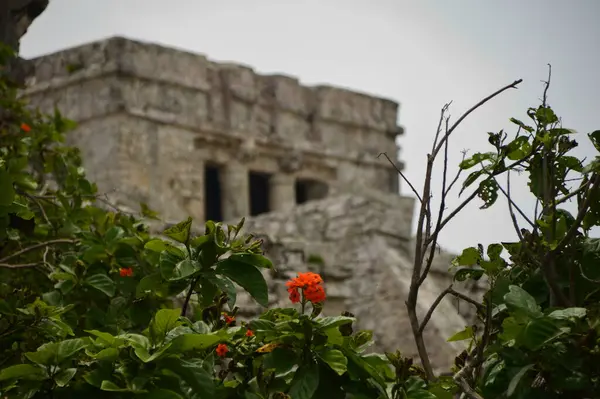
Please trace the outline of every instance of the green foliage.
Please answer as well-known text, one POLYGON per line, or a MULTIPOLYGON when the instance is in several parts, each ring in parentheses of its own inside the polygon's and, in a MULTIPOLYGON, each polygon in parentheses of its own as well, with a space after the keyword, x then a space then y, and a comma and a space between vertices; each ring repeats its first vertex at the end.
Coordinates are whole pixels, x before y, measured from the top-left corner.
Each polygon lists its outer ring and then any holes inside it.
MULTIPOLYGON (((465 170, 480 166, 465 179, 463 190, 480 181, 477 193, 486 208, 494 204, 500 196, 509 197, 511 193, 499 191, 497 176, 514 171, 526 174, 530 191, 539 203, 527 229, 519 227, 512 215, 519 241, 490 245, 485 255, 482 246, 465 249, 453 262, 456 281, 487 279, 490 286, 478 315, 482 326, 475 334, 471 327, 455 334, 450 340, 471 340, 470 350, 457 357, 455 372, 465 372, 468 384, 483 398, 585 398, 600 397, 600 342, 598 338, 600 330, 600 279, 598 239, 589 237, 590 230, 600 224, 600 155, 587 164, 569 153, 579 144, 572 137, 574 132, 561 126, 558 118, 550 107, 545 104, 528 110, 531 126, 514 118, 510 121, 519 127, 516 136, 512 141, 505 132, 489 133, 489 141, 495 151, 475 154, 461 163, 460 167, 465 170), (577 205, 577 214, 573 215, 562 207, 572 199, 577 205)), ((600 136, 597 131, 587 135, 598 151, 600 136)), ((511 212, 525 213, 509 198, 511 212)))
MULTIPOLYGON (((540 204, 527 230, 515 225, 518 241, 466 248, 453 262, 454 281, 485 279, 490 284, 477 313, 480 323, 453 334, 447 341, 468 341, 469 347, 455 359, 454 376, 427 380, 427 372, 399 353, 365 354, 372 342, 371 331, 354 331, 355 316, 319 317, 323 304, 314 304, 311 313, 290 308, 270 308, 248 323, 235 323, 237 289, 244 289, 261 306, 268 307, 268 289, 262 273, 275 267, 263 254, 260 241, 241 233, 244 219, 236 226, 207 221, 202 235, 195 232, 190 218, 153 236, 144 222, 159 216, 143 203, 138 216, 106 209, 94 183, 86 179, 78 149, 64 145, 65 133, 74 126, 57 111, 51 116, 29 111, 10 84, 0 79, 0 384, 2 398, 186 398, 303 399, 318 398, 449 399, 470 387, 472 397, 499 398, 600 398, 600 239, 590 237, 590 230, 600 224, 600 154, 586 164, 568 153, 577 146, 570 130, 563 128, 553 110, 545 104, 528 110, 531 125, 512 118, 519 131, 511 141, 504 132, 488 134, 493 151, 477 153, 460 163, 460 168, 469 171, 461 190, 472 188, 486 210, 506 194, 496 178, 514 170, 528 175, 528 188, 540 204), (578 204, 575 216, 561 207, 572 199, 578 204)), ((587 135, 600 153, 600 130, 587 135)), ((316 255, 309 262, 323 264, 316 255)))
MULTIPOLYGON (((269 309, 252 322, 235 325, 237 287, 246 290, 261 306, 268 306, 268 290, 262 272, 273 268, 272 262, 263 255, 260 241, 241 233, 244 220, 235 226, 207 221, 202 234, 195 234, 190 218, 153 236, 144 221, 158 216, 143 203, 138 216, 100 207, 106 201, 84 174, 78 149, 64 145, 66 131, 74 126, 57 112, 50 116, 29 111, 7 84, 0 83, 0 108, 7 111, 2 118, 0 157, 0 397, 5 398, 191 398, 319 398, 324 397, 391 398, 390 389, 397 382, 388 359, 363 353, 372 342, 372 332, 352 330, 353 316, 317 317, 323 307, 317 304, 309 315, 290 309, 269 309)), ((400 384, 397 389, 410 394, 426 392, 426 385, 413 389, 400 384)))

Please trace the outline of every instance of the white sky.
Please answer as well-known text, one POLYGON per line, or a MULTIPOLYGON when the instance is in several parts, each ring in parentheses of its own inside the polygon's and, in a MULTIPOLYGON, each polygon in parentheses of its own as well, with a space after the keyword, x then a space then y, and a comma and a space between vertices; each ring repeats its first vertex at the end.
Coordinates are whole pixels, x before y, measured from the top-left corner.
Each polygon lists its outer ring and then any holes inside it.
MULTIPOLYGON (((424 176, 425 155, 430 149, 441 106, 453 99, 452 113, 455 117, 485 96, 518 78, 524 78, 519 90, 509 91, 476 113, 455 134, 451 147, 451 166, 457 165, 463 148, 473 151, 489 150, 486 132, 510 128, 509 117, 526 120, 525 109, 539 104, 548 63, 554 67, 549 101, 566 126, 578 130, 580 146, 576 154, 592 157, 596 152, 584 134, 600 128, 596 115, 600 109, 600 25, 600 0, 505 0, 501 2, 473 0, 180 0, 51 0, 50 6, 34 23, 22 41, 21 56, 32 57, 110 36, 121 35, 202 53, 218 61, 231 61, 250 65, 260 73, 283 73, 299 77, 306 84, 326 83, 391 98, 400 103, 399 122, 407 131, 399 141, 407 176, 420 190, 424 176)), ((441 245, 452 250, 504 240, 513 240, 515 236, 505 201, 501 200, 492 210, 481 211, 475 202, 449 225, 441 237, 441 245)), ((533 211, 533 202, 527 195, 527 186, 515 176, 512 185, 515 201, 527 211, 533 211)), ((455 193, 450 204, 451 208, 459 203, 455 193)), ((402 193, 410 195, 407 184, 402 184, 402 193)))

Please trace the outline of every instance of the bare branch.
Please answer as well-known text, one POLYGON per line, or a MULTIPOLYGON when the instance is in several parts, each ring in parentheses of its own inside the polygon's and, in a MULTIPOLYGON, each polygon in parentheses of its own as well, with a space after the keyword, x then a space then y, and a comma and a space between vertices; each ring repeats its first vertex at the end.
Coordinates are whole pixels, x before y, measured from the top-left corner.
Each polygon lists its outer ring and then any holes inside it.
MULTIPOLYGON (((433 168, 436 157, 442 148, 446 148, 449 137, 468 115, 496 96, 511 88, 515 88, 523 79, 519 79, 484 98, 463 114, 445 133, 439 142, 440 127, 437 132, 432 153, 427 156, 426 172, 421 199, 421 204, 417 226, 414 260, 410 289, 406 303, 408 314, 420 359, 428 380, 433 380, 435 377, 422 335, 419 331, 421 327, 416 311, 419 290, 422 279, 423 262, 428 246, 433 243, 434 249, 438 235, 445 225, 477 195, 477 190, 473 193, 447 217, 443 221, 437 220, 435 231, 431 234, 430 230, 431 188, 433 168), (424 228, 427 220, 427 230, 424 228)), ((440 125, 445 110, 443 107, 440 125)), ((429 271, 430 264, 425 270, 429 271)), ((445 190, 441 190, 443 196, 445 190)))
MULTIPOLYGON (((452 188, 458 180, 462 173, 463 169, 459 168, 458 167, 458 171, 451 183, 449 185, 445 193, 445 195, 448 195, 452 188)), ((465 149, 462 153, 463 154, 461 162, 465 160, 467 152, 465 149)))
MULTIPOLYGON (((78 240, 68 239, 56 239, 36 244, 29 247, 23 249, 1 259, 0 260, 0 265, 7 261, 18 256, 36 249, 46 247, 50 245, 54 245, 64 243, 76 243, 78 240)), ((16 266, 19 267, 31 267, 29 266, 16 266)), ((15 267, 14 265, 12 266, 3 266, 6 267, 15 267)))
MULTIPOLYGON (((496 182, 499 189, 504 195, 507 198, 509 206, 509 210, 511 213, 511 217, 515 217, 513 210, 513 206, 522 217, 528 222, 531 227, 535 227, 535 223, 532 221, 530 219, 518 206, 512 199, 508 192, 504 190, 497 180, 494 176, 490 175, 496 182)), ((507 185, 511 183, 509 179, 511 178, 507 177, 508 181, 507 185)), ((511 176, 510 175, 508 170, 507 176, 511 176)), ((513 222, 516 223, 516 217, 513 222)))
POLYGON ((397 166, 389 157, 386 153, 379 153, 378 158, 382 156, 383 155, 395 169, 405 182, 408 184, 412 191, 416 196, 419 200, 420 203, 424 203, 421 197, 417 191, 411 183, 397 166))
POLYGON ((21 268, 30 268, 39 265, 39 263, 34 263, 20 264, 16 264, 0 263, 0 267, 5 268, 10 268, 14 269, 21 268))
POLYGON ((440 293, 436 299, 433 303, 421 322, 418 332, 421 336, 422 335, 426 326, 430 320, 435 310, 444 298, 448 294, 452 295, 469 303, 473 305, 480 310, 486 308, 482 304, 465 295, 454 290, 451 285, 440 293))
POLYGON ((513 225, 518 236, 520 241, 523 241, 523 237, 514 212, 512 208, 512 203, 510 193, 510 169, 507 173, 507 191, 506 196, 508 200, 508 203, 509 211, 513 225))
POLYGON ((483 99, 468 110, 454 123, 442 140, 437 146, 432 154, 434 158, 435 158, 441 149, 443 145, 443 141, 447 140, 453 132, 462 122, 467 116, 490 100, 509 89, 514 88, 524 80, 518 79, 511 83, 512 84, 507 85, 488 96, 483 99))

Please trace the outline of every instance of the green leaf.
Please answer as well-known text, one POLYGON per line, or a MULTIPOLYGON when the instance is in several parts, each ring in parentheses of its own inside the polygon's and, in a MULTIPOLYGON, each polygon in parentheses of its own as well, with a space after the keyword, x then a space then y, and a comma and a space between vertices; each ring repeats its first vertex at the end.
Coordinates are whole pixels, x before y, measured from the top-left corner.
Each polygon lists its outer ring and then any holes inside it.
POLYGON ((233 262, 238 262, 242 264, 252 265, 258 268, 262 268, 273 269, 273 264, 269 259, 262 255, 258 254, 246 253, 240 254, 232 254, 228 259, 233 262))
POLYGON ((268 289, 267 284, 262 274, 255 266, 225 259, 225 260, 218 262, 215 270, 215 274, 219 274, 229 278, 243 288, 262 306, 267 307, 268 305, 268 289))
POLYGON ((167 333, 180 324, 179 319, 181 315, 181 310, 177 309, 160 309, 155 315, 149 327, 150 335, 155 342, 160 342, 166 337, 167 333))
POLYGON ((509 397, 513 395, 520 382, 523 377, 531 368, 535 366, 535 364, 530 364, 523 367, 514 375, 509 384, 507 391, 507 396, 509 397))
POLYGON ((313 321, 318 327, 322 331, 333 328, 336 328, 340 326, 353 323, 356 319, 352 317, 342 316, 334 316, 332 317, 324 317, 318 318, 313 321))
POLYGON ((11 205, 14 199, 16 193, 13 186, 13 180, 9 173, 0 169, 0 206, 7 206, 11 205))
POLYGON ((116 348, 107 348, 102 350, 95 354, 91 354, 90 356, 98 360, 112 361, 116 361, 118 359, 119 355, 119 350, 116 348))
POLYGON ((167 280, 173 277, 175 269, 178 263, 184 259, 184 256, 179 256, 174 254, 169 251, 164 251, 160 253, 159 264, 160 272, 163 278, 167 280))
POLYGON ((171 341, 172 347, 172 351, 177 352, 185 352, 195 350, 204 350, 221 342, 227 338, 220 334, 183 334, 176 337, 171 341))
POLYGON ((194 393, 200 397, 212 398, 215 394, 215 385, 212 377, 203 367, 203 363, 201 359, 193 360, 186 360, 172 357, 164 359, 161 363, 162 366, 176 373, 194 390, 194 393))
POLYGON ((507 305, 511 306, 514 308, 524 311, 528 315, 534 317, 538 317, 542 315, 540 308, 535 299, 528 293, 520 287, 515 285, 510 285, 508 293, 504 295, 504 299, 507 305))
POLYGON ((85 338, 77 338, 75 339, 70 339, 61 341, 58 343, 57 354, 57 364, 59 364, 75 355, 78 352, 86 347, 89 343, 89 339, 85 338))
POLYGON ((552 312, 547 316, 553 319, 565 319, 582 318, 586 316, 587 312, 587 308, 571 307, 573 308, 560 309, 552 312))
POLYGON ((160 239, 153 239, 155 240, 148 241, 144 246, 144 248, 155 252, 160 253, 163 251, 167 250, 171 245, 168 243, 160 239))
POLYGON ((165 230, 163 234, 172 239, 183 244, 187 244, 189 240, 192 222, 192 218, 188 216, 188 219, 177 224, 165 230))
POLYGON ((271 352, 264 355, 263 360, 265 369, 274 369, 276 373, 280 374, 285 373, 291 370, 297 363, 299 357, 297 353, 290 349, 281 347, 277 347, 271 352))
POLYGON ((185 398, 174 391, 166 389, 156 389, 158 390, 154 390, 149 393, 142 396, 143 399, 183 399, 185 398))
POLYGON ((160 273, 153 273, 142 278, 138 284, 136 288, 136 298, 142 298, 147 294, 151 294, 153 293, 161 296, 165 296, 165 290, 163 285, 163 281, 162 277, 160 273))
POLYGON ((538 350, 558 337, 563 334, 563 332, 552 319, 544 318, 537 318, 539 319, 534 319, 528 322, 523 329, 520 336, 517 339, 517 343, 521 343, 528 348, 532 350, 538 350))
POLYGON ((600 130, 596 130, 591 133, 588 134, 588 136, 597 151, 600 151, 600 130))
POLYGON ((167 350, 168 351, 172 345, 171 343, 166 343, 168 344, 162 346, 157 350, 152 353, 150 353, 147 349, 140 346, 134 348, 134 352, 137 357, 145 363, 149 363, 162 357, 167 354, 167 350))
POLYGON ((17 364, 0 370, 0 381, 24 379, 33 380, 43 380, 45 377, 45 373, 43 369, 39 367, 33 365, 27 364, 17 364))
POLYGON ((120 388, 119 386, 112 382, 108 380, 104 380, 101 384, 100 389, 104 391, 115 392, 129 392, 129 389, 125 388, 120 388))
POLYGON ((197 272, 201 270, 200 264, 195 260, 185 259, 185 260, 178 262, 173 272, 173 276, 168 280, 172 281, 176 281, 185 279, 193 275, 197 272))
POLYGON ((504 249, 502 245, 497 243, 492 244, 488 245, 487 252, 488 257, 493 261, 498 260, 503 250, 504 249))
POLYGON ((453 278, 456 281, 462 282, 468 279, 471 279, 476 281, 482 278, 486 270, 478 268, 479 269, 473 268, 462 268, 457 270, 453 278))
POLYGON ((340 350, 334 349, 327 349, 319 356, 323 361, 328 364, 331 369, 341 376, 347 371, 347 367, 348 361, 346 357, 340 350))
MULTIPOLYGON (((517 119, 513 118, 510 118, 510 121, 515 124, 519 126, 525 130, 529 132, 533 132, 534 129, 531 127, 525 124, 521 121, 517 119)), ((523 135, 522 137, 524 137, 523 135)))
POLYGON ((318 387, 319 383, 319 369, 317 363, 312 363, 310 364, 302 364, 296 372, 292 381, 290 389, 288 393, 289 396, 294 399, 311 399, 318 387))
POLYGON ((417 389, 407 392, 406 398, 409 399, 438 399, 438 397, 432 393, 426 390, 422 389, 417 389))
POLYGON ((45 366, 58 365, 67 360, 86 347, 89 341, 85 338, 77 338, 75 339, 70 339, 57 342, 44 344, 38 348, 36 352, 26 352, 25 355, 31 362, 45 366))
POLYGON ((492 206, 496 201, 498 197, 498 184, 495 178, 491 177, 487 179, 480 182, 478 190, 478 197, 485 203, 479 209, 486 209, 492 206))
POLYGON ((461 331, 456 333, 449 338, 448 337, 447 342, 452 342, 465 340, 470 339, 474 337, 474 332, 472 327, 471 326, 467 326, 464 330, 461 331))
POLYGON ((119 339, 108 333, 96 330, 85 330, 87 333, 96 337, 99 338, 100 342, 103 343, 108 346, 121 345, 124 341, 121 339, 119 339))
POLYGON ((214 275, 207 275, 206 278, 208 280, 212 283, 227 295, 228 299, 228 304, 230 309, 233 309, 235 305, 237 297, 237 290, 234 284, 228 278, 224 278, 220 276, 214 275))
POLYGON ((453 267, 462 266, 473 266, 477 264, 477 262, 481 260, 481 256, 480 252, 478 248, 472 247, 464 249, 460 255, 453 259, 452 264, 453 267))
POLYGON ((102 292, 108 296, 113 297, 116 291, 116 284, 111 278, 104 274, 98 273, 99 274, 94 274, 90 276, 85 279, 85 283, 90 286, 102 292))
POLYGON ((54 376, 54 380, 59 387, 65 387, 77 373, 77 368, 69 368, 61 370, 54 376))

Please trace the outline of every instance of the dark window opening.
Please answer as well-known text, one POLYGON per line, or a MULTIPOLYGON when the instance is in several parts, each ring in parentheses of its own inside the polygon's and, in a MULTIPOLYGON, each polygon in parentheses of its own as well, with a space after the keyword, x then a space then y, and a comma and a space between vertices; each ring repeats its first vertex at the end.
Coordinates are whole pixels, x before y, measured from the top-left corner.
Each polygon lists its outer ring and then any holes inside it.
POLYGON ((301 204, 305 203, 309 201, 322 199, 326 197, 328 193, 328 187, 325 183, 318 181, 310 179, 300 179, 295 182, 296 200, 296 204, 301 204))
POLYGON ((252 217, 260 214, 269 212, 270 210, 269 206, 270 202, 270 174, 255 172, 249 172, 249 186, 250 208, 250 213, 252 217))
POLYGON ((205 165, 204 187, 205 189, 204 195, 205 209, 205 219, 217 222, 222 221, 223 216, 222 211, 222 198, 220 174, 221 171, 219 167, 214 165, 205 165))

